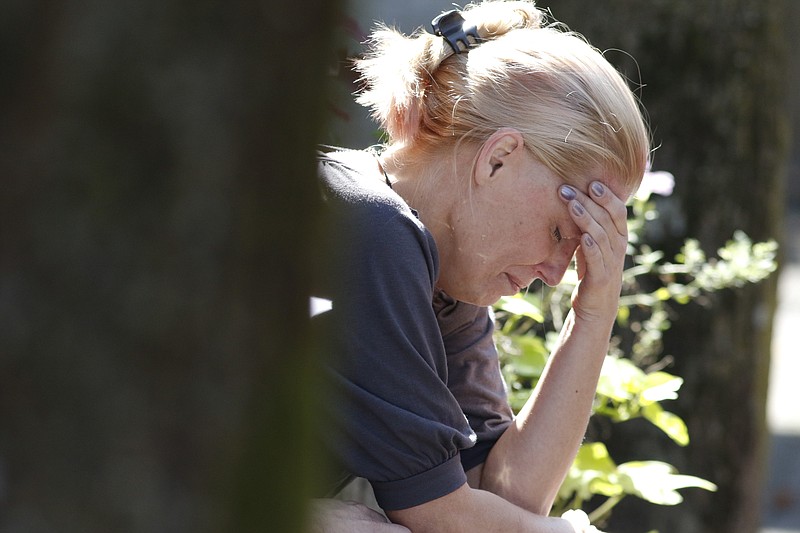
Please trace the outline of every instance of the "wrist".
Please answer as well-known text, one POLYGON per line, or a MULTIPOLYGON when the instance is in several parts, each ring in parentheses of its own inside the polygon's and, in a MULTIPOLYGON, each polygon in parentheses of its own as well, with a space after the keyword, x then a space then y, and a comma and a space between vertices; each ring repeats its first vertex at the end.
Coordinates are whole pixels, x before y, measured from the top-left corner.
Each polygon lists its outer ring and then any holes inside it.
POLYGON ((610 339, 612 330, 615 323, 617 314, 615 309, 613 314, 609 313, 604 315, 588 315, 571 308, 564 323, 563 332, 568 335, 572 335, 579 333, 583 336, 588 335, 594 338, 595 342, 606 342, 610 339))

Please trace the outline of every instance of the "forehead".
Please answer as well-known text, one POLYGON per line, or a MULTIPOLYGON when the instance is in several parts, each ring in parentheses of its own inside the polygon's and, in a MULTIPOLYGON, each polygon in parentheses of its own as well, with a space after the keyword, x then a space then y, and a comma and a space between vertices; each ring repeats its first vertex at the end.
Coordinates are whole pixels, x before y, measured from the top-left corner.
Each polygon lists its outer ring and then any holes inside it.
POLYGON ((586 194, 589 194, 589 187, 592 182, 598 181, 610 189, 613 194, 626 203, 636 191, 630 190, 624 185, 623 180, 607 172, 600 170, 587 172, 584 176, 574 176, 563 181, 574 186, 586 194))

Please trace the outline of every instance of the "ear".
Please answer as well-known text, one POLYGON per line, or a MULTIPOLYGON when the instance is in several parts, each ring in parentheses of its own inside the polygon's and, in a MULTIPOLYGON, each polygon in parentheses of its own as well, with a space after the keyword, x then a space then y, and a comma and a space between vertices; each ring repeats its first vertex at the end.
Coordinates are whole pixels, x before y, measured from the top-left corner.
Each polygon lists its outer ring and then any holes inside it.
POLYGON ((501 128, 491 135, 478 150, 473 175, 475 181, 478 185, 489 182, 498 178, 508 170, 510 162, 514 160, 522 153, 524 146, 524 141, 520 132, 513 128, 501 128))

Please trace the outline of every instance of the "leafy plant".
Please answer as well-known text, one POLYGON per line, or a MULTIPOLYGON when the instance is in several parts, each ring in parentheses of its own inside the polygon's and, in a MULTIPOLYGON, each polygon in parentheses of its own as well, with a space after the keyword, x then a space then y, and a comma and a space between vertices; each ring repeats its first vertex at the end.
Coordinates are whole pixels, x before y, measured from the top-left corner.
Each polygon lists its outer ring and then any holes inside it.
MULTIPOLYGON (((654 249, 645 242, 647 227, 660 215, 652 195, 669 196, 674 182, 671 175, 664 172, 648 172, 629 210, 629 265, 623 273, 623 287, 615 331, 600 375, 592 413, 618 424, 636 418, 646 419, 681 447, 690 443, 687 426, 680 417, 664 408, 661 402, 677 399, 683 379, 664 371, 671 358, 662 354, 662 334, 671 327, 669 306, 699 301, 710 292, 761 281, 776 270, 776 241, 753 243, 744 232, 737 231, 715 257, 708 257, 696 239, 686 239, 679 253, 670 261, 665 259, 665 252, 654 249)), ((578 282, 577 273, 571 268, 559 286, 503 298, 494 306, 498 324, 496 341, 512 407, 516 412, 526 402, 542 373, 569 306, 570 296, 578 282)), ((712 482, 693 476, 679 474, 673 466, 663 462, 648 460, 615 464, 603 442, 592 442, 582 445, 558 495, 552 514, 560 514, 571 508, 579 508, 593 497, 605 497, 604 501, 589 514, 593 523, 606 519, 614 506, 626 496, 632 495, 659 505, 675 505, 683 501, 678 489, 693 487, 713 491, 717 488, 712 482)))

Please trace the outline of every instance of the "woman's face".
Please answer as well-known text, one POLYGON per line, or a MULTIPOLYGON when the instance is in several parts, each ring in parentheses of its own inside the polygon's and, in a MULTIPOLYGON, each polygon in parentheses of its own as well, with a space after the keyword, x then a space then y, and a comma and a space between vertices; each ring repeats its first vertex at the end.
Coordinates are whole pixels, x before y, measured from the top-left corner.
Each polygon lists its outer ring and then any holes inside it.
MULTIPOLYGON (((450 240, 441 248, 441 264, 439 286, 454 298, 478 305, 491 305, 502 296, 515 294, 538 278, 551 287, 559 283, 571 262, 580 241, 580 231, 568 213, 566 204, 558 198, 558 188, 565 182, 534 158, 526 148, 506 155, 502 161, 493 163, 490 179, 476 180, 471 189, 455 207, 451 221, 450 240)), ((582 189, 589 183, 591 176, 581 176, 572 183, 582 189)))

